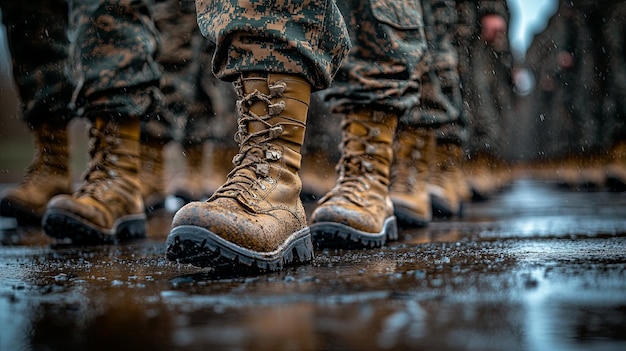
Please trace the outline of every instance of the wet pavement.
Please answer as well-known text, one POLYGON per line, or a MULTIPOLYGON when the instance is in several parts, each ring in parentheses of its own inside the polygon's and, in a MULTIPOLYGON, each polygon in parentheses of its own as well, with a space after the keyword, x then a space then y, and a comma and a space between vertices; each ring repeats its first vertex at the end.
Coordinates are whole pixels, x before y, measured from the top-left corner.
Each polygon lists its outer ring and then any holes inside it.
POLYGON ((162 214, 150 219, 148 240, 115 246, 77 247, 56 244, 43 235, 40 227, 16 228, 10 219, 0 219, 0 350, 305 350, 626 350, 626 193, 566 191, 549 182, 519 180, 488 201, 466 204, 463 218, 432 223, 427 229, 402 228, 399 241, 378 249, 353 251, 319 250, 312 265, 285 269, 281 272, 258 276, 225 277, 221 272, 172 263, 164 259, 164 242, 172 215, 162 214))

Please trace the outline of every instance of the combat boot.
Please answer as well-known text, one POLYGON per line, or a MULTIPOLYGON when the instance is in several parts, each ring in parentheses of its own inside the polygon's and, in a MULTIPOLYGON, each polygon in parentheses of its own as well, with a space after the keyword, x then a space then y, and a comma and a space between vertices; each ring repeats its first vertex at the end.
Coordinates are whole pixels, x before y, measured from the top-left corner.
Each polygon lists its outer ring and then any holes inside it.
POLYGON ((71 239, 73 243, 97 244, 104 243, 113 243, 123 240, 145 237, 146 214, 145 216, 138 175, 140 164, 140 120, 129 117, 125 120, 117 122, 108 116, 98 116, 90 129, 90 160, 83 182, 78 190, 71 195, 59 195, 51 199, 43 219, 44 232, 51 237, 62 239, 71 239))
POLYGON ((606 175, 606 185, 610 191, 617 192, 626 192, 626 141, 621 141, 611 148, 609 156, 610 159, 605 169, 606 175))
POLYGON ((314 210, 311 220, 311 231, 315 245, 319 247, 362 248, 383 246, 388 240, 397 240, 397 225, 392 202, 389 193, 389 176, 392 157, 392 144, 398 120, 396 115, 378 111, 361 110, 345 115, 342 126, 342 153, 337 169, 339 174, 336 185, 318 203, 318 207, 314 210))
POLYGON ((139 170, 139 174, 141 193, 146 213, 149 214, 164 208, 166 198, 164 172, 164 161, 163 150, 164 146, 162 141, 143 141, 140 148, 141 162, 141 166, 139 170))
POLYGON ((313 248, 304 208, 300 199, 301 181, 297 173, 301 163, 300 151, 304 138, 311 86, 305 79, 295 75, 270 73, 266 75, 246 74, 234 83, 239 96, 237 104, 239 110, 238 129, 235 138, 239 145, 239 153, 233 158, 234 168, 229 174, 225 183, 206 201, 187 204, 175 214, 171 231, 166 242, 166 257, 171 260, 203 267, 208 266, 236 269, 252 268, 256 271, 273 271, 282 269, 283 265, 310 262, 313 257, 313 248))
POLYGON ((435 150, 435 164, 429 180, 429 192, 431 197, 433 216, 438 217, 448 218, 461 215, 462 205, 464 198, 469 192, 467 183, 459 166, 463 153, 461 146, 455 143, 447 142, 449 143, 436 143, 435 150))
POLYGON ((432 220, 432 208, 430 196, 428 189, 428 182, 431 171, 431 164, 434 157, 435 134, 425 128, 408 128, 399 128, 398 132, 393 144, 394 156, 391 168, 391 177, 390 194, 394 207, 394 213, 400 225, 424 227, 432 220))
POLYGON ((4 191, 0 199, 0 215, 15 218, 19 224, 40 224, 48 202, 54 195, 71 193, 71 177, 69 169, 69 153, 67 125, 54 126, 44 124, 34 127, 34 133, 35 151, 33 160, 27 169, 23 179, 17 186, 4 191))

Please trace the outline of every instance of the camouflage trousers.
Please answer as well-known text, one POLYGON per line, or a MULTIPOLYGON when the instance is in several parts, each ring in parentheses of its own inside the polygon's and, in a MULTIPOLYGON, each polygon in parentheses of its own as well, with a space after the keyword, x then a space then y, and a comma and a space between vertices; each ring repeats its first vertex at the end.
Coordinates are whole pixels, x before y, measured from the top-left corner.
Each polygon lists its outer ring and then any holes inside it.
POLYGON ((308 79, 314 90, 328 88, 336 72, 351 47, 343 18, 333 0, 307 0, 299 2, 258 2, 247 0, 196 0, 198 23, 202 34, 215 44, 215 51, 212 62, 212 71, 219 78, 226 81, 233 81, 243 72, 272 72, 298 74, 308 79))
POLYGON ((401 115, 419 103, 420 77, 426 69, 424 59, 426 51, 426 41, 420 0, 399 2, 391 0, 380 1, 366 0, 348 0, 340 2, 339 6, 346 20, 351 40, 354 46, 338 73, 334 83, 325 95, 334 113, 344 113, 357 108, 365 107, 376 110, 391 111, 401 115))
POLYGON ((83 0, 79 1, 49 0, 17 1, 11 0, 0 0, 4 24, 6 25, 13 66, 13 74, 22 104, 23 116, 26 122, 32 125, 44 122, 55 123, 66 123, 71 117, 103 113, 124 116, 133 115, 144 116, 155 110, 159 97, 158 82, 161 74, 154 58, 158 48, 157 33, 151 21, 151 0, 83 0))
POLYGON ((422 89, 420 104, 412 109, 400 120, 404 123, 437 129, 437 134, 440 141, 447 140, 458 143, 466 142, 467 136, 467 124, 462 113, 463 104, 461 92, 461 85, 458 70, 458 50, 453 40, 458 22, 457 17, 456 4, 454 0, 422 0, 426 38, 428 43, 428 48, 425 61, 427 69, 421 77, 422 89))
POLYGON ((161 88, 164 96, 164 108, 160 119, 151 121, 146 131, 148 135, 165 134, 183 145, 197 145, 209 140, 225 143, 233 142, 232 136, 236 130, 235 105, 234 89, 231 84, 218 80, 211 71, 211 60, 214 48, 201 34, 197 22, 195 0, 156 0, 154 12, 154 22, 160 35, 161 45, 157 60, 162 70, 161 88))
POLYGON ((213 71, 220 79, 233 80, 239 72, 254 71, 291 73, 303 75, 310 81, 314 90, 330 88, 323 92, 324 98, 330 101, 333 112, 341 112, 365 106, 371 108, 402 113, 419 102, 419 80, 426 48, 421 7, 418 0, 405 2, 356 0, 339 2, 337 6, 333 0, 318 0, 272 6, 257 4, 251 1, 221 0, 215 1, 197 0, 198 22, 202 33, 217 46, 213 61, 213 71), (255 37, 263 40, 250 40, 255 37))

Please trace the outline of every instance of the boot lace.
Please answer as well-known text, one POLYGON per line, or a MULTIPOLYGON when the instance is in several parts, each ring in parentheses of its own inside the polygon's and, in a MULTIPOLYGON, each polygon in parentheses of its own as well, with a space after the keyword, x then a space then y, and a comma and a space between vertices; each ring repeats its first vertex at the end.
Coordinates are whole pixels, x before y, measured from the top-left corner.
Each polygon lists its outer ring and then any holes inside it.
POLYGON ((417 181, 415 168, 415 164, 410 161, 416 162, 413 157, 410 158, 408 157, 403 159, 395 161, 392 168, 391 177, 391 189, 395 192, 406 193, 410 193, 414 188, 417 181))
POLYGON ((53 135, 46 134, 39 136, 40 139, 36 148, 33 160, 26 169, 22 180, 19 184, 28 184, 32 182, 37 183, 41 182, 41 178, 47 179, 49 176, 68 172, 68 165, 62 162, 67 162, 67 158, 61 161, 62 156, 64 159, 66 156, 61 155, 62 150, 59 150, 61 146, 54 147, 41 145, 53 145, 59 141, 55 140, 53 135))
POLYGON ((366 192, 371 188, 368 180, 377 180, 383 182, 383 178, 375 175, 375 167, 371 159, 372 155, 375 155, 377 146, 369 141, 380 134, 380 130, 365 125, 368 131, 366 137, 356 136, 346 130, 351 123, 360 123, 356 121, 346 119, 342 123, 343 136, 342 137, 342 148, 343 152, 336 169, 339 174, 337 184, 317 203, 321 204, 334 197, 340 197, 360 206, 367 206, 368 201, 358 194, 366 192), (352 142, 357 142, 365 145, 361 150, 355 150, 347 146, 352 142))
POLYGON ((398 143, 401 143, 395 151, 394 162, 391 168, 391 191, 406 194, 413 192, 418 181, 418 175, 419 171, 417 166, 422 160, 423 156, 420 148, 424 147, 424 140, 413 136, 412 140, 398 139, 398 143), (411 150, 401 150, 407 147, 411 147, 411 150))
POLYGON ((37 150, 34 159, 31 163, 26 169, 22 180, 19 184, 27 184, 33 182, 39 182, 39 179, 48 177, 51 173, 46 161, 47 156, 38 151, 37 150))
POLYGON ((442 187, 446 186, 447 179, 454 176, 457 169, 456 165, 452 161, 449 154, 450 152, 448 146, 445 145, 436 149, 436 158, 437 162, 436 166, 438 169, 438 171, 433 173, 430 179, 429 178, 429 183, 442 187))
POLYGON ((113 135, 117 134, 111 129, 116 128, 109 124, 102 130, 95 128, 90 128, 89 152, 90 160, 87 169, 83 175, 83 183, 76 193, 77 196, 89 196, 100 200, 109 199, 109 202, 119 190, 120 183, 115 180, 119 177, 118 168, 119 150, 113 151, 121 142, 120 138, 113 135))
POLYGON ((269 85, 270 94, 262 93, 256 90, 248 94, 244 94, 241 80, 234 83, 241 99, 237 101, 237 109, 239 114, 237 131, 234 138, 240 147, 239 152, 233 159, 234 169, 228 174, 226 183, 217 189, 208 202, 218 197, 224 197, 237 198, 240 194, 247 198, 256 199, 258 196, 254 189, 266 190, 265 182, 272 184, 275 180, 270 177, 270 161, 277 161, 282 158, 282 150, 274 148, 270 142, 280 136, 284 129, 282 124, 271 125, 267 120, 281 113, 285 107, 285 102, 272 103, 273 98, 281 97, 286 88, 286 83, 279 81, 269 85), (248 108, 257 101, 265 102, 268 107, 268 114, 264 116, 257 115, 248 108), (248 132, 248 122, 261 122, 266 128, 254 133, 248 132))

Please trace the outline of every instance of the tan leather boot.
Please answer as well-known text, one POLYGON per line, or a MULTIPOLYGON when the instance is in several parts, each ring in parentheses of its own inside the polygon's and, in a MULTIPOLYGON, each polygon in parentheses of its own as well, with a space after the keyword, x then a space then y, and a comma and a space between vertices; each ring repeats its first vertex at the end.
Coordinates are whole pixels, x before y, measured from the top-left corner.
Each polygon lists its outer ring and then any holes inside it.
POLYGON ((0 215, 15 218, 19 224, 40 224, 48 202, 54 195, 71 193, 71 176, 69 170, 69 151, 67 125, 55 126, 44 124, 34 128, 35 155, 33 160, 27 169, 23 179, 18 185, 3 192, 0 199, 0 215))
POLYGON ((434 151, 435 137, 433 132, 425 128, 408 128, 399 130, 393 144, 394 152, 394 158, 391 168, 391 177, 390 194, 394 207, 394 213, 400 225, 424 227, 432 220, 432 208, 430 196, 428 189, 428 182, 431 171, 431 164, 434 158, 434 151))
POLYGON ((84 181, 78 190, 72 195, 58 195, 50 201, 43 219, 43 226, 46 234, 59 239, 70 239, 75 243, 99 244, 144 237, 146 220, 138 176, 140 164, 140 145, 139 141, 140 127, 139 120, 134 118, 118 122, 107 117, 97 117, 90 129, 90 162, 84 177, 84 181))
POLYGON ((392 157, 392 143, 396 129, 398 119, 396 115, 377 111, 361 110, 345 116, 342 129, 342 155, 338 165, 339 176, 335 187, 320 200, 311 217, 311 231, 316 246, 321 247, 359 248, 376 247, 383 245, 389 240, 397 240, 397 226, 392 202, 389 193, 389 176, 392 157))
POLYGON ((435 147, 435 158, 436 162, 430 177, 428 186, 431 197, 433 216, 438 217, 448 218, 461 215, 463 199, 463 194, 467 192, 467 185, 459 165, 459 161, 462 157, 462 150, 461 146, 454 143, 437 143, 435 147))
POLYGON ((626 141, 618 141, 611 149, 609 155, 609 162, 605 169, 606 175, 606 185, 609 190, 613 192, 626 192, 626 141))
POLYGON ((207 266, 276 271, 286 265, 312 261, 313 249, 305 211, 300 199, 301 183, 297 173, 301 163, 300 151, 304 138, 311 86, 306 80, 296 75, 280 74, 245 75, 235 83, 239 96, 237 103, 239 109, 238 128, 235 138, 241 148, 233 161, 235 166, 222 186, 206 202, 193 202, 180 209, 174 217, 171 230, 166 243, 166 254, 168 259, 203 267, 207 266))
POLYGON ((142 141, 140 151, 141 159, 141 166, 139 170, 139 174, 141 193, 145 208, 146 214, 151 214, 156 211, 164 209, 166 197, 164 171, 163 142, 159 141, 142 141))

